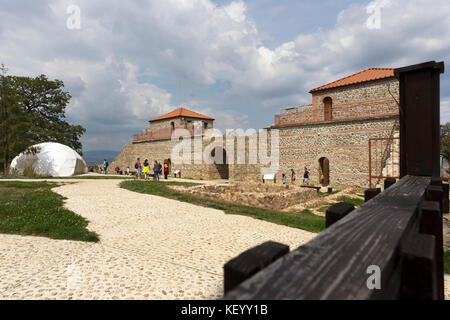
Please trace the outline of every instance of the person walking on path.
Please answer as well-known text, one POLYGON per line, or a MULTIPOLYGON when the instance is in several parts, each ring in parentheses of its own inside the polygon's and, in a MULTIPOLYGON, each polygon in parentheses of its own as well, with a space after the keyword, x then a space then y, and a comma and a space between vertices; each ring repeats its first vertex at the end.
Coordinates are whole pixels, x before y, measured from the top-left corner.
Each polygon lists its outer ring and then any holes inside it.
POLYGON ((291 184, 294 184, 296 179, 296 174, 294 170, 292 168, 291 171, 291 184))
POLYGON ((105 159, 104 158, 103 168, 104 166, 104 170, 105 176, 107 173, 107 169, 109 165, 108 161, 105 159))
POLYGON ((146 180, 150 178, 150 171, 148 159, 145 159, 145 160, 143 164, 143 171, 142 171, 144 175, 144 179, 146 180))
MULTIPOLYGON (((162 164, 158 162, 158 166, 159 170, 158 169, 158 174, 161 175, 163 174, 163 168, 162 164)), ((158 181, 160 179, 159 175, 158 177, 158 181)))
POLYGON ((305 167, 304 175, 303 178, 304 178, 303 180, 303 184, 307 185, 309 180, 309 174, 310 174, 308 170, 307 171, 307 167, 305 167))
POLYGON ((135 165, 135 169, 137 169, 137 173, 138 179, 140 179, 142 172, 142 165, 140 161, 140 158, 137 158, 137 161, 135 165))
POLYGON ((155 160, 154 166, 153 169, 154 176, 154 180, 159 180, 159 175, 160 167, 159 163, 155 160))
POLYGON ((169 168, 167 163, 165 163, 164 166, 164 179, 167 180, 168 174, 169 172, 169 168))
POLYGON ((288 179, 286 174, 284 172, 282 175, 282 183, 286 185, 288 183, 288 179))

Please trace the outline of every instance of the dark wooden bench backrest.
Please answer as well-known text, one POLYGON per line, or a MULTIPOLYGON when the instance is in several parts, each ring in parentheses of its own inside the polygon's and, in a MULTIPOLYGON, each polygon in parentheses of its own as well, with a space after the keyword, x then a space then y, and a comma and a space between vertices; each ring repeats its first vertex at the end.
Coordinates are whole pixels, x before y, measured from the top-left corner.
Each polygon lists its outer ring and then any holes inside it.
MULTIPOLYGON (((432 287, 430 293, 421 287, 416 289, 417 283, 404 282, 428 267, 433 271, 436 266, 435 255, 429 252, 435 252, 433 235, 420 234, 421 216, 421 206, 426 199, 427 190, 431 181, 430 177, 406 176, 396 183, 335 223, 309 242, 279 259, 228 293, 224 299, 380 299, 417 298, 417 290, 422 290, 423 297, 438 297, 436 285, 426 284, 432 287), (380 268, 381 274, 381 289, 370 289, 366 284, 371 275, 368 271, 372 265, 380 268), (430 264, 424 267, 423 259, 430 264)), ((433 283, 437 282, 435 272, 428 275, 433 283)))

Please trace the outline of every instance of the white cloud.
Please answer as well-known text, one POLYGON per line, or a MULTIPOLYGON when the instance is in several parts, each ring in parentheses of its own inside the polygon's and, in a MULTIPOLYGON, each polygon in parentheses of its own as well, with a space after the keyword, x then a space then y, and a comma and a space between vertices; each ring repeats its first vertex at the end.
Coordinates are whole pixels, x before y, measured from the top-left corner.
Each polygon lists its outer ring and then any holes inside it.
POLYGON ((450 122, 450 98, 445 98, 440 101, 440 113, 441 123, 443 124, 449 122, 450 122))
MULTIPOLYGON (((310 102, 309 89, 368 67, 401 66, 431 60, 450 60, 450 3, 446 0, 435 0, 431 6, 427 0, 405 0, 387 1, 381 11, 381 29, 367 29, 366 5, 353 4, 339 13, 334 27, 328 30, 320 28, 312 34, 301 34, 275 48, 263 45, 267 36, 259 32, 256 22, 249 18, 244 1, 234 1, 222 6, 216 5, 209 0, 157 0, 120 2, 80 0, 75 2, 81 8, 82 30, 70 30, 66 28, 67 8, 73 1, 48 0, 40 2, 30 1, 30 8, 5 5, 0 13, 0 58, 14 74, 36 75, 42 73, 64 80, 73 97, 69 111, 70 117, 88 128, 86 140, 93 147, 96 140, 108 144, 104 139, 92 140, 93 135, 103 135, 109 138, 111 145, 126 142, 133 131, 139 132, 151 116, 170 111, 175 106, 176 82, 196 92, 196 98, 183 104, 217 117, 217 126, 225 128, 256 125, 256 118, 260 127, 270 124, 273 114, 282 107, 310 102), (207 89, 222 83, 229 84, 222 91, 210 94, 207 89), (259 115, 249 114, 247 108, 250 104, 260 109, 259 115)), ((449 88, 443 88, 444 108, 448 108, 449 88)))
POLYGON ((238 23, 240 23, 244 22, 246 18, 245 13, 246 8, 245 4, 241 1, 237 1, 239 2, 232 2, 228 5, 224 7, 225 12, 226 12, 231 19, 238 23))
POLYGON ((130 62, 125 62, 126 75, 124 80, 119 80, 120 86, 120 92, 124 94, 127 98, 125 106, 135 116, 140 120, 149 120, 152 115, 170 112, 175 107, 170 105, 171 94, 164 90, 150 83, 140 83, 138 82, 136 73, 138 68, 130 62))

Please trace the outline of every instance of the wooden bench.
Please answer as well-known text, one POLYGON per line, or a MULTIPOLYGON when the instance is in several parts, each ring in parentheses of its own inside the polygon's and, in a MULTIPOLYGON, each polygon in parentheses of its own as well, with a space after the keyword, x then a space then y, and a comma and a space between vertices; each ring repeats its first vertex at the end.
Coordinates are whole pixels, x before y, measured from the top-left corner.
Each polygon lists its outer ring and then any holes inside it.
POLYGON ((285 255, 254 275, 226 294, 225 299, 365 299, 443 299, 442 226, 442 187, 430 185, 431 179, 427 177, 407 175, 378 195, 343 217, 306 244, 285 255), (373 268, 381 270, 380 289, 369 288, 367 284, 373 268))
POLYGON ((300 187, 305 188, 311 188, 316 190, 317 191, 318 191, 322 188, 319 186, 314 186, 304 185, 300 185, 300 187))

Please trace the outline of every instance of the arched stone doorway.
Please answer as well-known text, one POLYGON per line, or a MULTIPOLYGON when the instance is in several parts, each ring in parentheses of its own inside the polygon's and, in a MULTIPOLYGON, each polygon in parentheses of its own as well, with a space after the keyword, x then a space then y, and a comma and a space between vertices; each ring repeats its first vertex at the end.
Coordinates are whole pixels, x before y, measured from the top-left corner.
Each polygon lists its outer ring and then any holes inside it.
POLYGON ((227 154, 225 149, 221 147, 215 147, 211 152, 211 157, 219 175, 221 179, 229 179, 229 167, 227 158, 227 154))
POLYGON ((324 119, 325 121, 329 121, 332 120, 332 100, 330 97, 326 97, 323 101, 324 105, 324 119))
POLYGON ((323 157, 318 160, 319 169, 318 167, 319 177, 319 184, 323 185, 324 186, 328 186, 330 181, 329 170, 329 162, 328 158, 324 157, 323 157))

